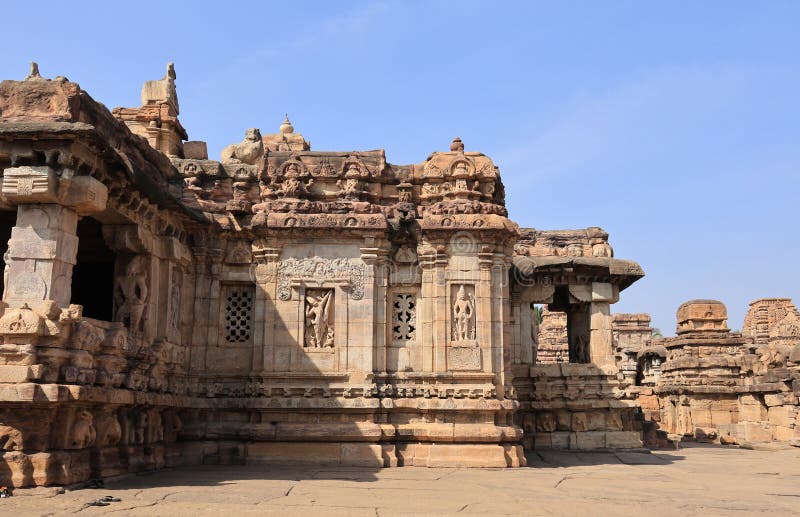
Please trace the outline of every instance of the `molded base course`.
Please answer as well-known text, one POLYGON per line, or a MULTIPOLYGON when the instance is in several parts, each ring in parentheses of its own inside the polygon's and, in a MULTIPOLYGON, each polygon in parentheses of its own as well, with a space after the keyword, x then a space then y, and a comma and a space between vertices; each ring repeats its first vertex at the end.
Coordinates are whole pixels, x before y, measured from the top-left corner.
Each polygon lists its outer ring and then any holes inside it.
POLYGON ((56 451, 33 453, 14 451, 0 453, 0 485, 19 487, 78 484, 93 478, 108 478, 126 474, 157 470, 167 467, 207 464, 272 464, 334 466, 351 466, 377 468, 403 466, 493 468, 519 467, 527 465, 522 446, 515 444, 389 443, 382 444, 351 442, 257 442, 245 443, 238 441, 193 441, 167 445, 106 447, 71 451, 56 451))
POLYGON ((582 432, 560 431, 558 432, 549 432, 535 433, 533 441, 533 449, 586 450, 629 449, 638 449, 643 447, 642 433, 638 431, 586 431, 582 432))
POLYGON ((269 463, 274 464, 345 466, 373 467, 377 468, 399 466, 501 468, 525 466, 526 462, 521 445, 475 444, 431 444, 425 443, 373 444, 340 442, 334 443, 256 442, 247 444, 246 459, 247 464, 269 463))

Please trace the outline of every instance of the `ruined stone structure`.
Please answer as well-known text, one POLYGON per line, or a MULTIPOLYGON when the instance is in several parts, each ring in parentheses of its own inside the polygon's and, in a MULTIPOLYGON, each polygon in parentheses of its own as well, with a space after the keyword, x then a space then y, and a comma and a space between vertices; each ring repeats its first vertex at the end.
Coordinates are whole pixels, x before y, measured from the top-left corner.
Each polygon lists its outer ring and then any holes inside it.
POLYGON ((692 300, 681 305, 677 313, 677 337, 653 339, 629 350, 636 358, 637 372, 634 383, 626 390, 641 405, 646 443, 652 446, 663 446, 685 440, 730 444, 781 441, 800 445, 800 408, 797 403, 800 392, 800 315, 790 299, 760 299, 751 303, 741 334, 731 332, 727 325, 727 309, 722 303, 712 300, 692 300))
POLYGON ((62 484, 179 464, 284 462, 385 467, 393 465, 515 467, 526 464, 522 446, 588 448, 641 446, 633 417, 635 400, 621 400, 610 309, 623 289, 644 274, 637 264, 613 258, 607 234, 599 228, 551 232, 521 229, 507 217, 498 168, 487 155, 468 151, 457 137, 448 149, 413 165, 391 165, 382 151, 315 152, 287 118, 274 135, 248 128, 243 141, 224 148, 220 161, 209 160, 204 142, 190 141, 180 122, 175 69, 170 63, 163 79, 144 83, 141 107, 109 111, 66 78, 45 79, 34 69, 26 80, 0 82, 0 149, 2 237, 7 242, 0 331, 0 482, 20 486, 62 484), (538 304, 565 316, 562 362, 538 365, 534 308, 538 304))
POLYGON ((593 450, 673 445, 684 438, 725 443, 798 439, 797 395, 800 390, 800 316, 789 299, 754 301, 741 334, 730 333, 723 304, 710 300, 688 302, 678 310, 678 337, 654 339, 647 314, 610 314, 621 292, 645 274, 636 263, 615 258, 606 232, 599 228, 551 231, 520 228, 508 218, 499 170, 488 156, 467 150, 457 137, 446 150, 413 165, 391 165, 382 151, 316 152, 286 117, 275 134, 248 128, 242 141, 224 148, 219 161, 209 159, 205 142, 191 141, 180 123, 175 68, 170 64, 163 79, 144 83, 141 106, 109 111, 66 78, 44 79, 34 65, 26 80, 0 82, 0 242, 6 242, 0 322, 0 484, 19 486, 65 484, 173 465, 233 463, 308 463, 325 465, 523 467, 525 448, 593 450))
POLYGON ((610 306, 618 300, 619 292, 644 275, 637 263, 614 258, 606 232, 596 227, 584 230, 554 231, 521 230, 514 254, 514 280, 511 285, 512 329, 512 361, 513 383, 519 404, 518 419, 524 430, 524 444, 528 447, 570 449, 634 448, 642 446, 640 429, 637 424, 635 401, 625 398, 615 357, 610 306), (553 324, 546 311, 542 323, 545 334, 539 331, 537 340, 533 306, 545 304, 548 312, 564 313, 562 332, 546 328, 553 324), (537 343, 545 340, 566 344, 566 351, 556 351, 556 360, 537 361, 537 343))

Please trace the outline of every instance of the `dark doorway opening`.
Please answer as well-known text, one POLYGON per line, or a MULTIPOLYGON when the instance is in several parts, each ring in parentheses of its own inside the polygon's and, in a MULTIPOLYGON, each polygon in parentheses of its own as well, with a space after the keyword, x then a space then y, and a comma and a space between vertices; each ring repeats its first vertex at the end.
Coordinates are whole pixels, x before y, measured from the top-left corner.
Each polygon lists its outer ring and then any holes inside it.
POLYGON ((78 245, 77 262, 73 270, 71 303, 82 305, 84 317, 107 321, 111 321, 113 317, 113 305, 114 271, 116 256, 103 240, 101 223, 90 217, 85 217, 78 223, 77 234, 79 241, 78 245))

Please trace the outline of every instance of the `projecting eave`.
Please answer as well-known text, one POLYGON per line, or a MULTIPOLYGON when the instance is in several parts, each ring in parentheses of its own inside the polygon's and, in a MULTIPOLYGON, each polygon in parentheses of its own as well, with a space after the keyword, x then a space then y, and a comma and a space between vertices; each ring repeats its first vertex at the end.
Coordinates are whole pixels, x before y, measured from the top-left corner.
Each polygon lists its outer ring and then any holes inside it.
POLYGON ((538 276, 584 277, 596 281, 603 280, 618 286, 621 291, 626 288, 644 276, 644 271, 638 263, 626 260, 602 257, 540 256, 542 257, 516 256, 513 259, 514 274, 521 279, 533 279, 538 276))

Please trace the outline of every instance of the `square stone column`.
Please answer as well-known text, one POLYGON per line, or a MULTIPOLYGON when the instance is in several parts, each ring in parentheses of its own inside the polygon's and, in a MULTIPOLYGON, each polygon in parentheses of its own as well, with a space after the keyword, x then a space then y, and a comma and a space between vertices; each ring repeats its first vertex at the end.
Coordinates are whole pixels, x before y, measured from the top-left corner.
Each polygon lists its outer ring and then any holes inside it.
POLYGON ((4 294, 4 301, 12 307, 18 307, 26 303, 31 304, 51 299, 59 307, 66 307, 70 304, 71 292, 72 269, 76 261, 78 242, 76 234, 78 216, 74 210, 57 204, 45 204, 41 205, 19 205, 16 225, 12 230, 9 242, 7 266, 8 270, 8 284, 4 294))
POLYGON ((590 357, 591 363, 600 366, 615 365, 612 336, 612 326, 610 308, 610 302, 592 302, 590 308, 590 357))
POLYGON ((76 234, 78 217, 103 210, 107 202, 107 188, 97 180, 88 176, 74 176, 74 171, 67 169, 55 170, 47 166, 24 166, 4 169, 0 192, 5 203, 18 206, 17 221, 9 241, 4 301, 11 307, 19 307, 26 303, 32 306, 47 300, 54 302, 55 306, 63 308, 69 306, 71 295, 72 270, 76 261, 78 242, 76 234))
POLYGON ((619 291, 617 286, 607 283, 593 282, 592 287, 592 301, 590 307, 590 354, 591 362, 598 366, 612 366, 616 364, 614 356, 611 311, 610 305, 618 301, 619 297, 619 291))

